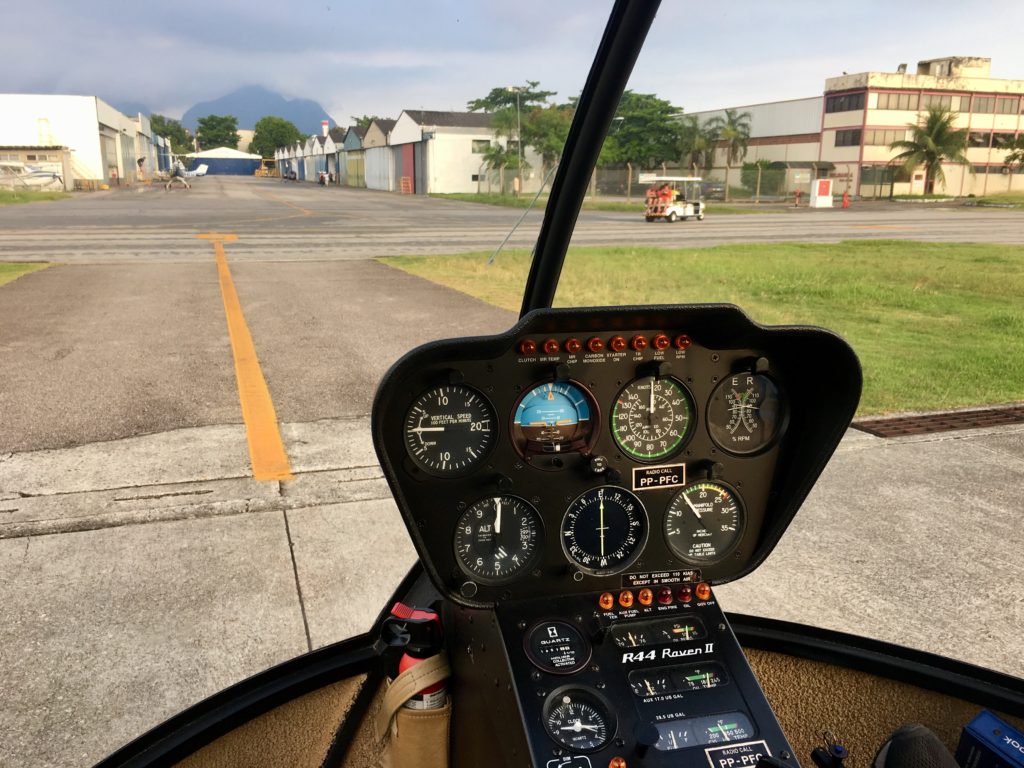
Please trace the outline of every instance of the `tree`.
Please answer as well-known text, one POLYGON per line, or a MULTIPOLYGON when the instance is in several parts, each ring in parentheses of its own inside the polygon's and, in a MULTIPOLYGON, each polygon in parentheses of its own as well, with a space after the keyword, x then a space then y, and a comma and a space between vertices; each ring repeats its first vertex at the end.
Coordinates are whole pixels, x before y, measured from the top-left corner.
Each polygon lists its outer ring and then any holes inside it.
POLYGON ((611 131, 602 148, 598 165, 623 167, 627 162, 641 165, 649 168, 678 158, 680 125, 675 117, 681 110, 670 103, 651 94, 642 94, 627 90, 622 95, 611 131))
POLYGON ((283 118, 276 116, 265 116, 256 122, 254 130, 254 136, 249 148, 250 152, 257 153, 265 157, 273 157, 275 149, 293 144, 302 139, 303 135, 293 123, 283 118))
POLYGON ((170 141, 172 152, 177 155, 190 153, 193 149, 192 138, 187 130, 183 127, 179 121, 155 113, 150 115, 150 121, 152 132, 156 135, 164 137, 170 141))
POLYGON ((700 125, 696 116, 689 115, 684 117, 679 130, 679 146, 680 162, 691 169, 694 175, 698 175, 703 171, 710 168, 713 162, 714 142, 714 134, 707 124, 700 125))
POLYGON ((726 157, 725 201, 729 200, 729 176, 732 165, 743 160, 747 152, 747 147, 750 136, 750 126, 751 114, 747 112, 738 113, 736 109, 726 109, 724 117, 719 116, 709 119, 706 125, 714 133, 717 144, 725 149, 726 157))
POLYGON ((526 86, 504 87, 493 87, 487 96, 467 102, 467 109, 472 112, 483 111, 495 113, 501 110, 510 109, 514 112, 517 107, 517 94, 518 96, 518 106, 521 111, 536 106, 546 106, 548 98, 554 96, 556 92, 539 90, 539 81, 527 81, 526 86))
POLYGON ((930 106, 923 125, 911 122, 908 126, 912 134, 910 139, 893 141, 889 146, 889 150, 903 150, 890 161, 899 165, 909 174, 922 164, 925 168, 925 194, 933 194, 936 180, 945 186, 945 178, 942 166, 944 162, 951 162, 971 167, 965 155, 968 131, 953 128, 959 114, 945 107, 930 106))
POLYGON ((566 105, 552 105, 534 107, 523 117, 522 128, 524 146, 531 146, 541 157, 546 169, 559 162, 575 109, 566 105))
POLYGON ((240 137, 237 131, 237 118, 233 116, 209 115, 198 119, 198 128, 197 135, 201 149, 208 149, 222 147, 237 148, 240 137))
POLYGON ((1024 133, 1020 133, 1004 147, 1010 150, 1003 161, 1011 167, 1015 166, 1018 171, 1024 171, 1024 133))
POLYGON ((360 116, 351 116, 353 121, 358 128, 367 129, 374 120, 387 119, 376 115, 364 115, 360 116))

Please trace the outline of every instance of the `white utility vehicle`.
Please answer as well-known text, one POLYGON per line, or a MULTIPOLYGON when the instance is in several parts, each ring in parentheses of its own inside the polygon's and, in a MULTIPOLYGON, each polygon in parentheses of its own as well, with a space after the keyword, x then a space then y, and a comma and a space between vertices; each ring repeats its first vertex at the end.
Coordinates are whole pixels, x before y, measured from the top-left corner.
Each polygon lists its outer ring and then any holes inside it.
POLYGON ((701 177, 677 176, 661 176, 654 174, 640 174, 637 181, 648 187, 644 217, 649 222, 660 219, 672 222, 693 218, 704 220, 706 205, 701 198, 701 177))

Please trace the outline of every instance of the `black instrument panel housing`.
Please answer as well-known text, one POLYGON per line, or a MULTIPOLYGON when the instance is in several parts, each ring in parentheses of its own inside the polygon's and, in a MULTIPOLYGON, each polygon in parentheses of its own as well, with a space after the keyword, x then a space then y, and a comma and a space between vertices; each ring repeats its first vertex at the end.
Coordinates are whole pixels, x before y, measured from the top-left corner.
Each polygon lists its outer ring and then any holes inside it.
MULTIPOLYGON (((487 607, 502 601, 618 589, 626 580, 624 575, 590 575, 572 567, 558 537, 564 510, 580 493, 600 485, 619 485, 633 491, 633 469, 651 465, 630 459, 617 448, 608 422, 613 401, 627 382, 658 367, 685 385, 694 399, 696 423, 680 452, 658 464, 686 464, 687 483, 709 475, 737 489, 746 512, 746 527, 738 546, 725 560, 698 568, 700 578, 713 584, 734 580, 756 568, 773 549, 839 442, 857 406, 861 383, 860 366, 851 348, 837 335, 816 327, 760 327, 733 305, 666 306, 535 310, 502 335, 431 342, 407 353, 384 376, 373 405, 372 429, 375 449, 410 534, 432 582, 448 597, 466 606, 487 607), (422 472, 408 459, 403 430, 407 410, 423 391, 443 383, 464 383, 486 396, 497 414, 497 432, 490 453, 468 475, 440 479, 422 472), (536 506, 543 521, 543 554, 537 568, 501 586, 477 584, 458 566, 453 545, 454 523, 465 508, 483 497, 502 494, 518 496, 536 506), (566 379, 586 386, 597 403, 595 437, 588 451, 524 459, 511 442, 511 427, 516 401, 535 384, 566 379), (786 415, 778 439, 755 456, 733 456, 717 448, 708 432, 705 418, 709 396, 724 376, 752 369, 756 362, 778 383, 786 415), (693 342, 687 350, 627 350, 618 354, 543 354, 543 341, 553 337, 563 348, 566 338, 654 336, 687 334, 693 342), (524 338, 538 342, 537 354, 522 355, 517 347, 524 338), (596 474, 591 459, 601 456, 610 470, 596 474)), ((672 556, 662 531, 665 508, 679 488, 634 491, 646 508, 649 532, 646 547, 628 571, 648 573, 696 568, 672 556)))

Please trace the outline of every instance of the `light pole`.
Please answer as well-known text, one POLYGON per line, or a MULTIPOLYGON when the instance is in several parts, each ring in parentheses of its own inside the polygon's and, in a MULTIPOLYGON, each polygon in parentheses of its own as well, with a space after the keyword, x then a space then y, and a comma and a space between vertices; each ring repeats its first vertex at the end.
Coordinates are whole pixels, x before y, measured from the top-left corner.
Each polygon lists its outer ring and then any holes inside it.
POLYGON ((508 86, 507 91, 515 93, 516 97, 517 129, 517 154, 518 170, 517 175, 518 183, 516 193, 517 197, 521 190, 523 182, 522 175, 523 154, 521 136, 521 120, 520 97, 523 87, 519 86, 508 86))

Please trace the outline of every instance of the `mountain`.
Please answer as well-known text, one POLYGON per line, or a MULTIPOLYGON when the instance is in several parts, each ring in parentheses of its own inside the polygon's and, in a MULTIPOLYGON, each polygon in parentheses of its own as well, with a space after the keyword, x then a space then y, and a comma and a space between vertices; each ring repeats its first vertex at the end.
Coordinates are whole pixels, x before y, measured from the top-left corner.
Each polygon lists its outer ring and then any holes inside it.
POLYGON ((327 119, 333 127, 335 122, 319 103, 308 99, 286 99, 279 94, 258 86, 247 86, 214 100, 196 104, 185 112, 181 121, 184 126, 194 132, 197 128, 198 119, 211 114, 236 116, 239 129, 253 129, 257 121, 264 116, 275 115, 291 121, 305 134, 319 133, 322 120, 327 119))

